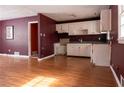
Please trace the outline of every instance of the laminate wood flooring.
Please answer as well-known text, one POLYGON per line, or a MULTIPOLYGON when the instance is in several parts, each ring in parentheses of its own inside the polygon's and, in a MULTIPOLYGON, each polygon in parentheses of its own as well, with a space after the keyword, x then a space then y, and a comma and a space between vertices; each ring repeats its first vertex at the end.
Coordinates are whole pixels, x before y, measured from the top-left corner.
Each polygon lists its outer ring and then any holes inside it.
POLYGON ((46 87, 50 86, 55 87, 113 87, 117 86, 117 85, 111 71, 109 67, 102 67, 94 66, 90 63, 90 59, 88 58, 79 58, 73 57, 59 56, 55 56, 55 57, 40 61, 37 60, 37 58, 29 58, 17 57, 5 56, 0 55, 0 87, 29 87, 27 86, 35 87, 46 87))

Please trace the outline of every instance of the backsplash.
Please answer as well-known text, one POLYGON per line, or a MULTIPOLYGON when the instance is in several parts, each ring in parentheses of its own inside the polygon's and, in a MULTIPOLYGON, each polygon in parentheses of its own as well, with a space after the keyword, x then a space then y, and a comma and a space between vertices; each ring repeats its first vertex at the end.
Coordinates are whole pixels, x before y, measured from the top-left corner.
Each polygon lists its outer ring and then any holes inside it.
POLYGON ((80 40, 85 41, 96 41, 103 42, 107 42, 107 38, 106 40, 107 36, 106 34, 102 34, 90 35, 72 35, 70 36, 66 33, 60 33, 62 34, 58 34, 59 39, 61 39, 68 38, 70 42, 80 42, 80 40))
POLYGON ((98 35, 83 35, 73 36, 69 36, 70 42, 80 42, 80 40, 85 41, 95 41, 106 42, 106 34, 100 34, 98 35))
POLYGON ((61 45, 67 45, 65 44, 69 43, 69 39, 67 38, 63 38, 59 40, 61 45))

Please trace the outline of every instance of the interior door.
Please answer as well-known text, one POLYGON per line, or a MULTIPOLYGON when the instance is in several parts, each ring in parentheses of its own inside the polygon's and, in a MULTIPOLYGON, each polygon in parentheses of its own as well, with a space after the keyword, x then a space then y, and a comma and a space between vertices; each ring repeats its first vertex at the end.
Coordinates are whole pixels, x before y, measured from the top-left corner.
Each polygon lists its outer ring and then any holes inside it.
POLYGON ((31 26, 31 55, 34 56, 38 56, 38 23, 32 23, 31 26))

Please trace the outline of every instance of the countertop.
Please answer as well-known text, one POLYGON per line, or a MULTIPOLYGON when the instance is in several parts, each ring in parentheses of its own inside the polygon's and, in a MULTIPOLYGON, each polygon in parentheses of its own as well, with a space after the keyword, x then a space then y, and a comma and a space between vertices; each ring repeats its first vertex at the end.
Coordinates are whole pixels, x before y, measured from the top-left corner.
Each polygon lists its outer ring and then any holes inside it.
POLYGON ((95 41, 85 41, 81 42, 69 42, 65 44, 61 44, 60 42, 54 44, 58 44, 66 46, 68 44, 111 44, 109 42, 105 42, 95 41))
POLYGON ((104 42, 96 41, 84 41, 82 42, 69 42, 69 44, 110 44, 108 42, 104 42))

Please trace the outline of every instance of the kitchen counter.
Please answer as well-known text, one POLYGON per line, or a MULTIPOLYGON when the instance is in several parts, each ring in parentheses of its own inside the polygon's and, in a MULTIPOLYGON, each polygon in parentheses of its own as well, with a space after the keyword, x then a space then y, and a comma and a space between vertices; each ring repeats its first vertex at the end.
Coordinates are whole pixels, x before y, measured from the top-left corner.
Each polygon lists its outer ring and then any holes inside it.
POLYGON ((71 45, 71 43, 74 44, 110 44, 108 42, 104 42, 94 41, 84 41, 82 42, 69 42, 71 45))

